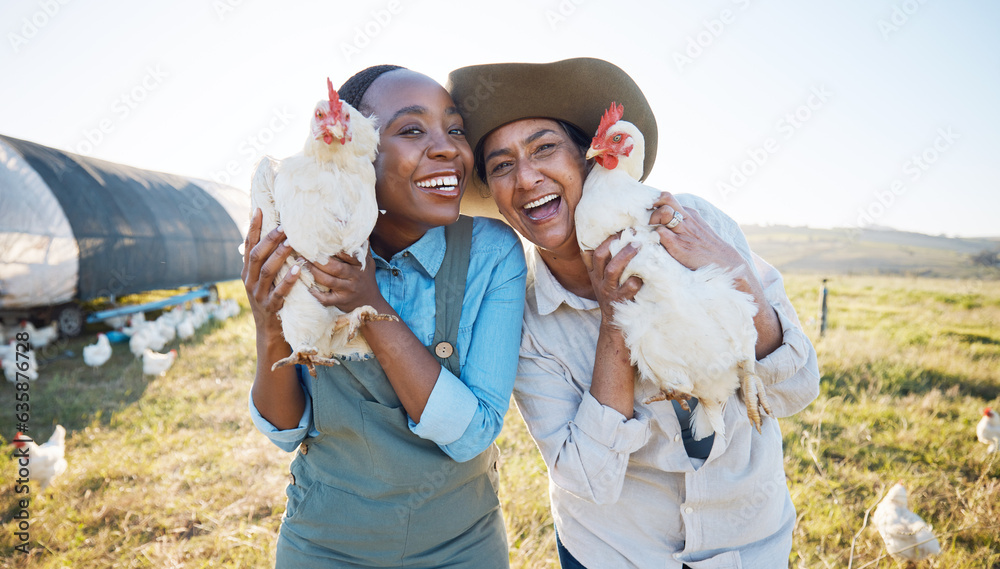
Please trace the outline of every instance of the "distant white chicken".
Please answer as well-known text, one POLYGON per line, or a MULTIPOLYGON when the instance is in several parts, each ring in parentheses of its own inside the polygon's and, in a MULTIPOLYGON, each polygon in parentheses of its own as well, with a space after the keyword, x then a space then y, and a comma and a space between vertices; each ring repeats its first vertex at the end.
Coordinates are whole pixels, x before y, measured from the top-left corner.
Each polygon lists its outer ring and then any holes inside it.
MULTIPOLYGON (((302 152, 280 161, 265 156, 256 167, 251 186, 252 211, 259 207, 263 213, 261 235, 265 235, 280 224, 294 253, 276 275, 276 283, 294 266, 304 264, 292 258, 298 256, 319 265, 325 264, 330 257, 343 252, 355 257, 364 265, 368 250, 368 239, 378 216, 373 162, 379 139, 375 119, 368 118, 341 100, 328 78, 328 101, 320 101, 314 109, 310 133, 302 152)), ((278 312, 285 338, 294 351, 290 356, 275 363, 273 369, 292 364, 303 364, 315 376, 315 365, 333 365, 338 362, 332 356, 365 356, 372 352, 358 330, 365 322, 397 318, 379 314, 371 306, 364 306, 346 314, 334 307, 324 307, 309 292, 310 287, 321 287, 304 269, 278 312)))
POLYGON ((144 313, 138 312, 128 316, 127 325, 120 330, 125 334, 130 337, 139 329, 143 327, 145 323, 145 318, 144 313))
POLYGON ((135 357, 142 357, 143 352, 148 349, 155 351, 161 350, 165 346, 167 341, 161 334, 160 327, 154 322, 144 322, 137 327, 133 328, 133 332, 129 340, 129 348, 135 357))
POLYGON ((148 349, 143 352, 142 359, 143 375, 163 376, 171 367, 175 361, 178 353, 173 349, 166 353, 158 353, 148 349))
POLYGON ((53 322, 46 326, 37 329, 30 321, 25 320, 20 323, 20 331, 25 332, 29 334, 29 341, 33 349, 43 348, 59 337, 58 323, 53 322))
POLYGON ((983 408, 983 416, 977 425, 977 437, 980 442, 988 445, 987 449, 987 453, 997 452, 1000 447, 1000 415, 989 407, 983 408))
POLYGON ((638 181, 643 172, 644 137, 632 123, 622 120, 624 108, 614 103, 603 116, 586 158, 596 157, 596 163, 583 185, 583 195, 574 215, 577 237, 582 250, 593 250, 614 233, 623 232, 611 249, 613 255, 632 242, 640 248, 622 276, 622 281, 636 274, 644 282, 633 301, 615 304, 615 324, 621 329, 641 379, 653 382, 662 392, 646 401, 677 399, 683 406, 692 395, 699 401, 691 417, 692 437, 698 441, 714 433, 725 434, 724 411, 727 400, 740 388, 749 418, 760 432, 763 415, 771 412, 762 381, 755 374, 757 332, 752 321, 757 309, 751 296, 734 288, 736 273, 711 264, 692 271, 675 260, 661 245, 654 226, 649 225, 651 210, 662 192, 638 181))
POLYGON ((11 383, 15 383, 21 381, 33 381, 38 379, 38 366, 34 350, 20 351, 15 348, 12 354, 10 354, 0 361, 0 367, 2 367, 5 378, 11 383))
POLYGON ((19 457, 22 453, 26 453, 28 457, 29 480, 38 482, 40 486, 39 494, 43 492, 52 482, 55 477, 63 473, 67 467, 64 444, 66 431, 62 425, 56 425, 55 429, 48 441, 38 446, 34 441, 18 432, 12 444, 20 450, 15 453, 15 457, 19 457))
POLYGON ((164 315, 153 322, 158 327, 160 335, 166 342, 170 342, 174 340, 176 336, 176 325, 172 317, 167 317, 164 315))
POLYGON ((187 313, 177 325, 176 328, 177 337, 183 340, 192 337, 195 333, 194 316, 187 313))
POLYGON ((106 335, 100 332, 97 337, 97 343, 83 347, 83 357, 85 364, 93 368, 99 367, 105 364, 110 358, 112 354, 112 347, 106 335))
POLYGON ((876 508, 872 518, 877 530, 884 540, 888 553, 896 558, 909 561, 920 561, 940 552, 940 546, 930 526, 919 516, 908 509, 907 492, 902 483, 896 483, 889 491, 876 508))

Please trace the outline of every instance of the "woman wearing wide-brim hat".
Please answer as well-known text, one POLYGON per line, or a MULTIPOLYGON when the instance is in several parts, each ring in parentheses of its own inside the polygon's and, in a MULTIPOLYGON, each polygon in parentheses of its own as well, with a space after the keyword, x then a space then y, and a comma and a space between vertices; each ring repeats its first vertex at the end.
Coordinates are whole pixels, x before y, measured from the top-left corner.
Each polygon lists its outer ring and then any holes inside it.
MULTIPOLYGON (((450 73, 448 88, 463 115, 481 186, 467 191, 465 209, 485 211, 479 196, 492 196, 493 205, 531 246, 526 249, 529 271, 519 368, 513 396, 548 466, 552 507, 562 567, 776 567, 788 564, 795 514, 783 472, 781 433, 776 420, 766 420, 759 435, 734 400, 725 413, 726 434, 694 442, 688 429, 687 413, 675 402, 643 403, 655 388, 637 382, 621 332, 612 325, 615 300, 632 298, 642 284, 635 276, 619 284, 624 267, 635 252, 628 247, 612 257, 605 242, 592 253, 582 253, 576 241, 574 214, 589 167, 584 154, 605 109, 614 101, 624 105, 627 119, 643 132, 646 143, 643 179, 649 174, 656 157, 657 129, 652 110, 638 86, 622 69, 604 60, 581 58, 541 64, 505 63, 464 67, 450 73)), ((679 262, 692 269, 711 263, 744 270, 738 285, 757 302, 757 369, 763 379, 775 418, 798 412, 818 395, 819 374, 814 349, 803 332, 776 270, 751 252, 738 224, 703 199, 691 195, 663 193, 649 222, 658 225, 662 244, 679 262), (677 211, 684 220, 667 225, 677 211)))

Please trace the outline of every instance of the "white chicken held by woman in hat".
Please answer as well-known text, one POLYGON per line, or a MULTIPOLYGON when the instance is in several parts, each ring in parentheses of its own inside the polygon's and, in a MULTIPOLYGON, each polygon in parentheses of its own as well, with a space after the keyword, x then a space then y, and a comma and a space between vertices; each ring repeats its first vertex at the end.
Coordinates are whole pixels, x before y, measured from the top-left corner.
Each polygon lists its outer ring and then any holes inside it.
POLYGON ((884 540, 888 553, 896 558, 908 561, 920 561, 940 552, 940 546, 930 526, 918 515, 909 510, 906 490, 901 482, 894 485, 876 508, 872 519, 877 530, 884 540))
POLYGON ((310 288, 320 288, 307 270, 301 271, 304 261, 292 258, 298 257, 317 265, 325 265, 330 257, 343 253, 355 257, 364 267, 368 251, 368 240, 378 216, 375 188, 376 175, 373 164, 379 139, 375 122, 341 100, 328 78, 329 101, 319 101, 314 110, 310 133, 303 151, 279 162, 267 157, 261 160, 253 177, 251 188, 252 208, 262 210, 261 235, 269 232, 280 224, 293 252, 274 279, 277 284, 290 271, 301 273, 284 300, 278 314, 285 339, 294 351, 290 356, 275 363, 272 369, 292 364, 304 364, 315 378, 315 365, 335 365, 334 355, 364 357, 372 353, 359 330, 363 323, 374 320, 396 320, 393 316, 380 315, 371 306, 362 306, 347 314, 334 307, 324 307, 310 292, 310 288))
MULTIPOLYGON (((651 381, 661 392, 645 402, 674 398, 686 406, 686 400, 695 396, 699 401, 691 416, 692 437, 698 441, 714 433, 725 436, 724 409, 730 397, 740 388, 749 419, 760 432, 762 415, 771 413, 762 382, 755 373, 757 333, 752 319, 758 310, 751 296, 735 288, 736 272, 712 264, 692 270, 676 261, 661 244, 655 226, 649 226, 651 211, 662 192, 638 181, 643 173, 644 139, 640 131, 623 118, 624 108, 614 103, 604 115, 586 158, 596 157, 596 163, 584 183, 583 195, 575 211, 576 234, 582 251, 594 250, 611 235, 621 232, 620 238, 611 247, 612 256, 631 243, 638 249, 621 278, 622 283, 635 274, 643 283, 633 300, 615 304, 614 324, 620 328, 641 380, 651 381)), ((667 227, 672 229, 684 219, 678 211, 667 227)))

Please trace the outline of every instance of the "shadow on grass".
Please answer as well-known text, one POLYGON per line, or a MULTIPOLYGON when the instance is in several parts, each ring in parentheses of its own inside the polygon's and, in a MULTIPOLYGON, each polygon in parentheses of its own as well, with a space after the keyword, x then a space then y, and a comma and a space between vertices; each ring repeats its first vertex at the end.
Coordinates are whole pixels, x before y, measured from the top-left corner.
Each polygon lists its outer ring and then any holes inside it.
POLYGON ((1000 397, 1000 384, 984 379, 978 379, 962 375, 945 373, 937 370, 930 370, 906 364, 883 362, 868 362, 854 367, 826 371, 821 377, 821 392, 829 397, 841 396, 847 401, 857 401, 862 393, 872 396, 881 393, 891 393, 897 396, 903 396, 911 394, 921 395, 936 389, 944 392, 957 387, 959 394, 990 400, 1000 397))

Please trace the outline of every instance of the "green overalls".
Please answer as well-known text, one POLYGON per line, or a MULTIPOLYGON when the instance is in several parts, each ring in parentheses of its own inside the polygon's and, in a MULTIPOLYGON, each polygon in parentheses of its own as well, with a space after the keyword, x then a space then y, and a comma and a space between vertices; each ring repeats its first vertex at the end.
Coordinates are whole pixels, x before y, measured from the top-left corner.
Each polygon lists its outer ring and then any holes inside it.
MULTIPOLYGON (((507 568, 508 560, 506 535, 497 495, 498 475, 497 468, 498 450, 495 444, 473 459, 460 464, 449 457, 434 443, 410 432, 407 415, 376 358, 319 369, 313 384, 312 403, 315 428, 321 434, 304 440, 290 466, 293 481, 287 488, 287 506, 277 545, 276 569, 316 569, 349 567, 466 568, 507 568)), ((463 216, 445 230, 447 252, 435 279, 436 317, 432 354, 451 372, 459 376, 457 337, 471 242, 471 218, 463 216)))

